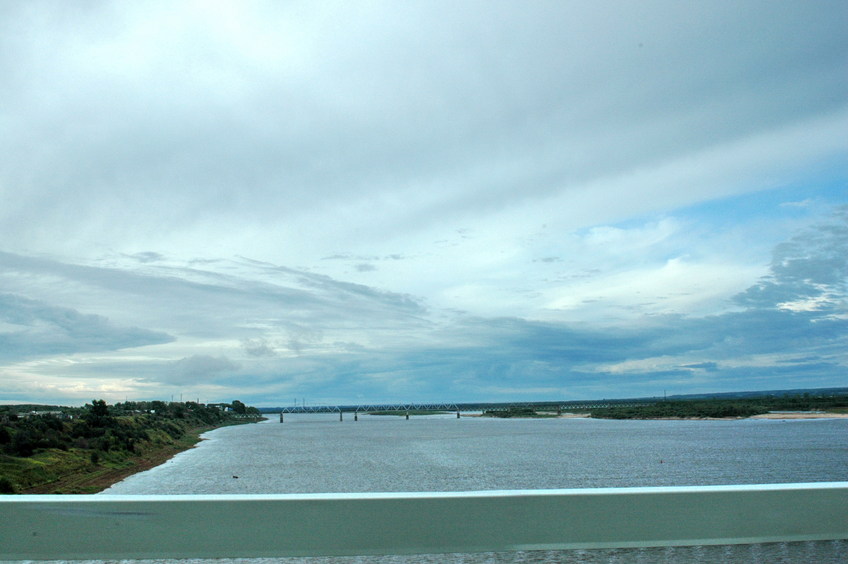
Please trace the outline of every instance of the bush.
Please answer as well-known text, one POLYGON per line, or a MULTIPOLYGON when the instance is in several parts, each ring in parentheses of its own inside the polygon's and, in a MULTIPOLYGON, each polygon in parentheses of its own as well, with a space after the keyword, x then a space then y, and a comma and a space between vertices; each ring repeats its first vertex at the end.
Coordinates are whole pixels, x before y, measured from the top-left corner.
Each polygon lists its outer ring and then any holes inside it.
POLYGON ((15 494, 16 490, 15 485, 8 479, 4 477, 0 477, 0 494, 15 494))
POLYGON ((21 457, 28 457, 32 455, 36 446, 31 434, 27 429, 19 431, 13 436, 9 450, 10 454, 21 457))

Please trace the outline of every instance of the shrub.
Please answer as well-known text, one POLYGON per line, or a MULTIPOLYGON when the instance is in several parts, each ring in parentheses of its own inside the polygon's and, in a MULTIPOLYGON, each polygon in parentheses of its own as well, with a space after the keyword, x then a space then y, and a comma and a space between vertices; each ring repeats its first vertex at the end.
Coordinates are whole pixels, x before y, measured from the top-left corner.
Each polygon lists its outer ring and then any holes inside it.
POLYGON ((16 493, 16 489, 14 484, 8 479, 4 477, 0 477, 0 494, 12 494, 16 493))

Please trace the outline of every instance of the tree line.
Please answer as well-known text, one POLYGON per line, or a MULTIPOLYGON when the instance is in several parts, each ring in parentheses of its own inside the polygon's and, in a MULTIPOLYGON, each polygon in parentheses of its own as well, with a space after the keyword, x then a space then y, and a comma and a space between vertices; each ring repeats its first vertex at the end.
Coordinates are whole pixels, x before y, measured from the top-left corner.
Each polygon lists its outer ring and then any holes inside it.
POLYGON ((805 393, 785 396, 763 396, 759 397, 726 399, 721 398, 709 399, 677 400, 659 401, 655 403, 638 406, 597 408, 590 411, 592 418, 623 419, 685 418, 710 418, 749 417, 768 413, 774 411, 843 411, 848 409, 848 395, 814 395, 805 393))

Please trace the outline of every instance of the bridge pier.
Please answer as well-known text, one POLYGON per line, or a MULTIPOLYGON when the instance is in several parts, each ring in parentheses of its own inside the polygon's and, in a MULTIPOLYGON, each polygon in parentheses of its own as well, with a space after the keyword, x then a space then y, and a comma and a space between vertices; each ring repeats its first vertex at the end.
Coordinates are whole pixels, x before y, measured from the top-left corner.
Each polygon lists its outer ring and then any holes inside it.
POLYGON ((279 418, 279 422, 282 423, 284 422, 284 416, 282 412, 281 411, 279 418))
POLYGON ((354 421, 358 421, 358 412, 355 412, 354 415, 354 421))
POLYGON ((343 420, 343 412, 341 411, 339 411, 339 421, 342 422, 343 420))

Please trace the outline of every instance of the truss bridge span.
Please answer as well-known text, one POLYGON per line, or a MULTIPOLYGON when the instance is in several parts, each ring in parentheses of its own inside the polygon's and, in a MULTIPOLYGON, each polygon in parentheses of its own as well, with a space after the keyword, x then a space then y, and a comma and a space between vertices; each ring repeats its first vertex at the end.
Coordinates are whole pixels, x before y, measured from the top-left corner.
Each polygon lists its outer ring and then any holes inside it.
POLYGON ((398 412, 433 411, 456 412, 499 411, 519 408, 528 408, 539 411, 553 411, 562 412, 587 410, 611 407, 633 407, 653 404, 659 400, 652 399, 606 400, 546 402, 465 402, 369 404, 292 406, 272 408, 263 408, 262 412, 271 413, 298 414, 315 413, 343 413, 398 412))

